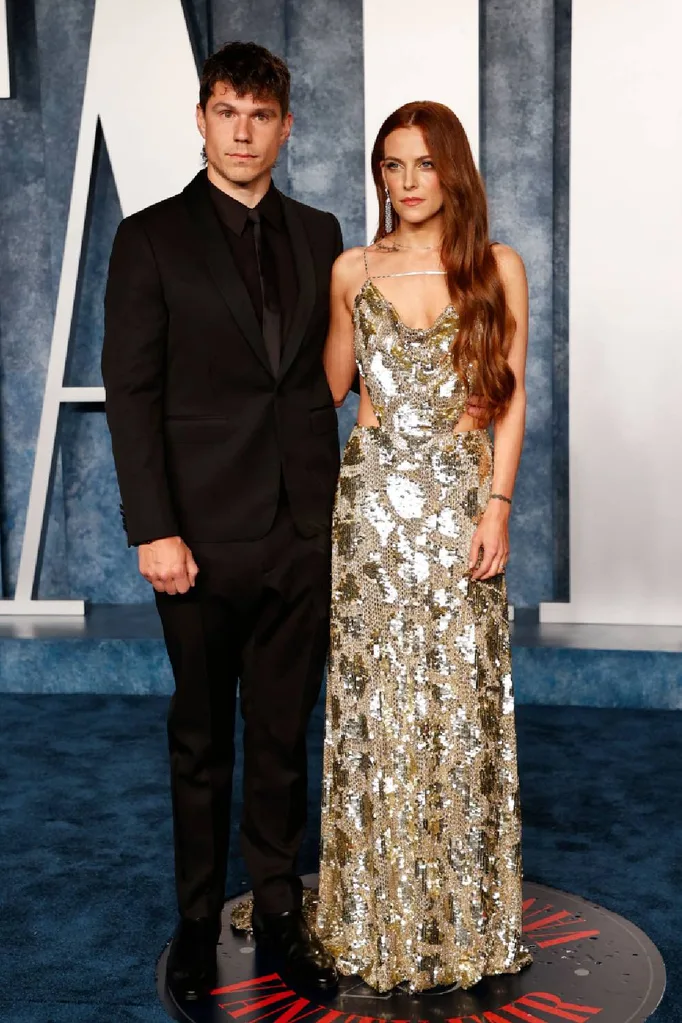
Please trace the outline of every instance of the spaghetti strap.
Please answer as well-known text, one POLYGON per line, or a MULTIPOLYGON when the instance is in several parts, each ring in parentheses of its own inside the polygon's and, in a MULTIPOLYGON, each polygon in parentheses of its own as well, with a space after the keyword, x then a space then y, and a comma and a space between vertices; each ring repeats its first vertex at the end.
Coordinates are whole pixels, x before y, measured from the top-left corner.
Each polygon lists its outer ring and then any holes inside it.
POLYGON ((447 274, 447 271, 441 270, 434 270, 424 269, 426 270, 407 271, 390 274, 384 274, 374 275, 372 279, 383 279, 416 276, 443 276, 447 274))
POLYGON ((405 271, 396 273, 371 275, 369 270, 367 257, 368 247, 365 247, 363 251, 364 263, 366 275, 366 280, 383 279, 414 276, 434 276, 438 275, 443 276, 447 274, 447 271, 441 270, 429 270, 405 271))

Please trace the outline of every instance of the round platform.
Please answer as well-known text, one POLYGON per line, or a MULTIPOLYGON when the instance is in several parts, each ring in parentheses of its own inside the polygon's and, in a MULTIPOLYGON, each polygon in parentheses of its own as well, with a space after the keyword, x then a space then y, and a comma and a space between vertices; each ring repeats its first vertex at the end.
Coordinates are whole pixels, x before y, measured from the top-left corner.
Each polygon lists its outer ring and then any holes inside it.
MULTIPOLYGON (((587 1023, 594 1018, 599 1023, 636 1023, 647 1018, 656 1008, 665 990, 665 969, 660 953, 644 933, 622 917, 577 896, 532 883, 524 883, 524 935, 534 957, 534 964, 519 974, 488 978, 467 992, 456 988, 413 996, 398 990, 380 996, 357 978, 342 978, 338 993, 332 998, 316 1000, 292 989, 276 975, 259 969, 253 938, 233 932, 229 923, 236 898, 224 904, 222 937, 218 948, 218 986, 206 1002, 176 1005, 165 987, 166 946, 157 966, 157 987, 162 1003, 171 1018, 184 1023, 225 1023, 231 1019, 243 1023, 300 1023, 408 1023, 587 1023)), ((317 879, 313 874, 303 878, 305 886, 314 887, 317 879)))

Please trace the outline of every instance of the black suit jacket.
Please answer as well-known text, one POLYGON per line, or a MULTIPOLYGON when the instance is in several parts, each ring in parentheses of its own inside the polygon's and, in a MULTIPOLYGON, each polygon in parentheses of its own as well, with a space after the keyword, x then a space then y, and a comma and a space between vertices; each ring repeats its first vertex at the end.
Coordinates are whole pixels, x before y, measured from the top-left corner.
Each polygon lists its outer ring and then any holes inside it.
POLYGON ((205 170, 179 194, 123 220, 114 240, 105 300, 105 333, 102 362, 107 413, 129 544, 179 534, 187 543, 256 539, 266 534, 274 519, 282 476, 296 527, 305 536, 329 530, 339 459, 336 412, 320 360, 328 325, 330 268, 343 247, 337 218, 281 195, 299 283, 292 320, 284 340, 278 376, 273 375, 258 321, 210 200, 205 170))

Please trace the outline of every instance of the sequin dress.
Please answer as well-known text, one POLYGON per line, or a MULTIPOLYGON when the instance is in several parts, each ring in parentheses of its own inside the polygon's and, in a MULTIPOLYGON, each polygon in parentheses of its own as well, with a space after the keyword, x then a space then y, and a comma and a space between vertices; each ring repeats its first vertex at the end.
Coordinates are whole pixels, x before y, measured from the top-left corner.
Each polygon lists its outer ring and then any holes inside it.
POLYGON ((384 992, 401 983, 414 992, 446 983, 470 987, 486 975, 518 971, 531 960, 521 941, 522 921, 520 819, 505 577, 472 583, 467 574, 471 538, 490 494, 493 449, 486 429, 456 434, 452 428, 466 410, 467 389, 453 372, 449 349, 458 327, 456 310, 448 306, 429 330, 407 328, 372 279, 367 278, 354 304, 355 356, 381 427, 354 427, 343 456, 333 524, 332 619, 325 734, 320 883, 316 928, 343 974, 361 976, 371 987, 384 992))

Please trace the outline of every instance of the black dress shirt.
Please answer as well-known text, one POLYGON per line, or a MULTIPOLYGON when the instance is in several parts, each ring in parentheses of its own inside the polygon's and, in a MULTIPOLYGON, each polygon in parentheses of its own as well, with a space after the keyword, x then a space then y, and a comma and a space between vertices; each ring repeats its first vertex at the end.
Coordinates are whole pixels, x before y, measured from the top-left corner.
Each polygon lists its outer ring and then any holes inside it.
MULTIPOLYGON (((262 268, 267 289, 272 290, 277 297, 281 314, 283 346, 293 315, 298 287, 292 250, 279 195, 273 184, 256 207, 261 217, 262 268)), ((253 225, 248 219, 248 207, 225 193, 209 181, 210 195, 231 251, 248 292, 259 322, 262 327, 263 305, 260 274, 255 244, 253 225)))

